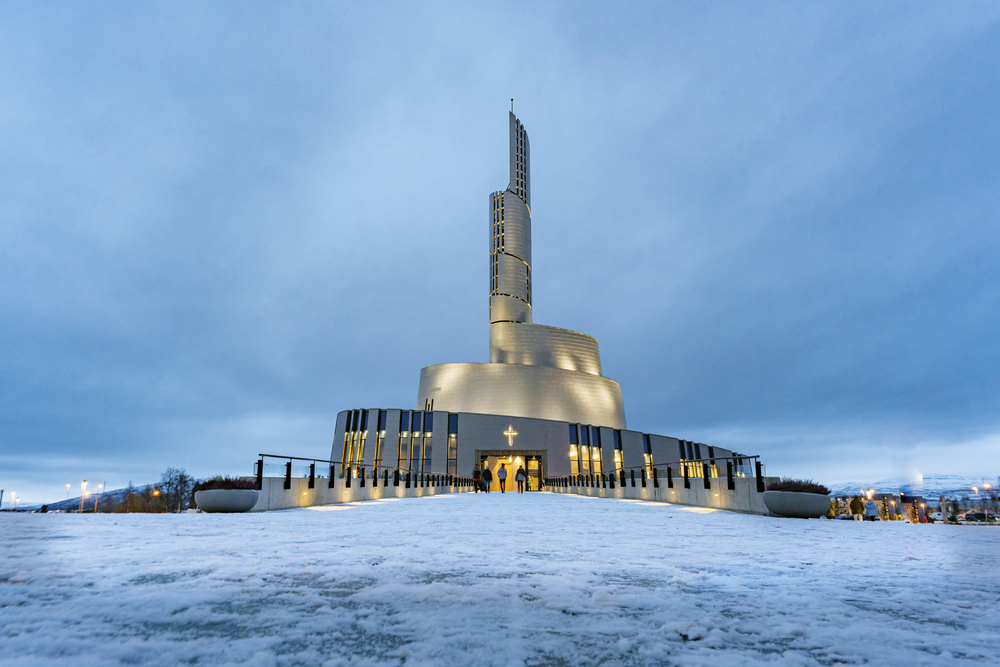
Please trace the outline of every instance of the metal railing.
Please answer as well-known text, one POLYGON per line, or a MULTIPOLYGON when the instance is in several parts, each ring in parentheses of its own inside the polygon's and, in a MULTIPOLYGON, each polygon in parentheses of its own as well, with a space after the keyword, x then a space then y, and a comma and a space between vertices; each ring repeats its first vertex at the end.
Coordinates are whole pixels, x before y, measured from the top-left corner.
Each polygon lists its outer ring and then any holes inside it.
POLYGON ((316 480, 326 479, 328 489, 336 489, 338 478, 345 488, 351 488, 353 483, 360 487, 364 487, 370 483, 372 487, 387 486, 410 488, 473 488, 473 478, 452 474, 429 471, 418 471, 380 465, 350 464, 342 461, 267 454, 262 453, 254 466, 257 490, 262 489, 266 458, 284 460, 284 489, 291 489, 291 481, 293 477, 293 461, 309 461, 309 466, 300 466, 300 474, 295 477, 309 479, 308 488, 315 488, 316 480), (328 475, 324 477, 322 467, 317 475, 317 463, 328 466, 328 475))
POLYGON ((553 478, 544 478, 543 484, 559 488, 583 487, 596 488, 615 488, 616 479, 623 489, 630 480, 632 488, 636 487, 636 470, 641 471, 638 480, 642 488, 646 488, 649 479, 655 489, 660 487, 659 470, 665 467, 667 488, 675 488, 673 470, 675 466, 680 467, 681 476, 677 481, 683 480, 683 488, 691 489, 691 479, 703 479, 704 489, 711 489, 711 466, 715 466, 717 461, 726 461, 727 490, 736 490, 735 480, 737 476, 746 477, 735 473, 734 461, 753 461, 757 492, 761 493, 765 492, 764 477, 764 468, 759 456, 740 456, 721 456, 699 459, 681 460, 667 464, 652 464, 637 466, 621 467, 613 472, 588 472, 553 478), (692 466, 701 463, 701 476, 691 475, 692 466))

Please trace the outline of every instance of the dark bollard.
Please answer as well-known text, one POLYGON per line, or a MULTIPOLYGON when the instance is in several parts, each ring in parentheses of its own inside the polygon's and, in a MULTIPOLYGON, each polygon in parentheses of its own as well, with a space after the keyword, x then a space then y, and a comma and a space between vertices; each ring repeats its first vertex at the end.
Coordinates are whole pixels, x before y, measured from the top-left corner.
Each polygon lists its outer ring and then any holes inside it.
POLYGON ((674 488, 672 471, 672 467, 668 466, 667 469, 667 480, 668 488, 672 489, 674 488))
POLYGON ((262 490, 263 466, 263 458, 260 458, 257 463, 256 478, 256 487, 257 491, 262 490))
POLYGON ((735 485, 733 465, 732 460, 727 460, 727 486, 728 490, 735 490, 735 485))
POLYGON ((626 485, 626 482, 625 471, 623 467, 620 471, 619 479, 620 485, 623 489, 626 485))
POLYGON ((684 489, 690 489, 689 470, 689 466, 686 464, 684 464, 683 467, 684 489))
POLYGON ((331 464, 329 469, 328 488, 332 489, 335 488, 335 465, 331 464))
POLYGON ((363 466, 359 470, 359 481, 360 479, 359 486, 364 488, 366 484, 365 476, 366 472, 363 466))
POLYGON ((609 488, 614 490, 615 486, 615 477, 617 476, 612 473, 611 472, 608 476, 609 480, 609 488))
POLYGON ((711 489, 710 476, 710 469, 708 464, 704 463, 702 465, 703 469, 704 481, 704 487, 707 491, 711 489))
POLYGON ((635 489, 635 473, 633 468, 632 470, 630 470, 631 483, 631 487, 635 489))
POLYGON ((411 488, 411 474, 408 470, 405 474, 405 488, 411 488))
POLYGON ((600 477, 601 477, 601 482, 602 488, 608 488, 607 478, 608 476, 603 473, 602 473, 600 477))
POLYGON ((345 478, 346 478, 346 488, 351 488, 352 482, 352 471, 351 466, 347 466, 345 478))
POLYGON ((308 484, 308 488, 312 489, 315 488, 315 463, 311 463, 310 466, 309 480, 308 484))
POLYGON ((762 494, 765 490, 765 487, 762 474, 762 465, 758 458, 755 462, 755 466, 757 491, 762 494))
POLYGON ((290 460, 286 464, 286 468, 284 484, 284 489, 291 489, 291 472, 292 464, 290 460))
POLYGON ((646 489, 647 485, 647 475, 646 470, 644 467, 641 471, 641 487, 646 489))
POLYGON ((395 469, 393 473, 393 486, 398 487, 400 482, 400 477, 399 470, 395 469))
POLYGON ((653 484, 654 488, 659 488, 658 471, 656 468, 653 468, 653 484))

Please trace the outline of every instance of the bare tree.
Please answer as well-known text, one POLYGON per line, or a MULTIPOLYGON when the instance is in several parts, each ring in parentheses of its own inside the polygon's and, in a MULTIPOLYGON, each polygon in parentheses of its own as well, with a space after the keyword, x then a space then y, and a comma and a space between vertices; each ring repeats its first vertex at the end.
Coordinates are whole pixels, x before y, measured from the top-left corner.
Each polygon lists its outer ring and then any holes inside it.
POLYGON ((171 467, 162 475, 159 486, 163 497, 163 501, 169 511, 182 511, 186 506, 194 481, 183 468, 179 469, 171 467))

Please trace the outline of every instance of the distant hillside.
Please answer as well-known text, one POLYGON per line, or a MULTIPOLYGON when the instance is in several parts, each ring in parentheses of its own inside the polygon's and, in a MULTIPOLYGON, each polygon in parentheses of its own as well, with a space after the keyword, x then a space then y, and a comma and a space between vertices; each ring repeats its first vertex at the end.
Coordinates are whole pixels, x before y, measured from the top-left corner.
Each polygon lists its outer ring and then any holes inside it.
POLYGON ((901 480, 897 478, 882 479, 878 481, 852 482, 830 486, 833 495, 850 495, 857 494, 863 489, 871 488, 880 493, 894 493, 905 492, 931 499, 936 499, 943 494, 946 498, 974 497, 972 486, 981 488, 984 482, 1000 487, 1000 479, 952 475, 929 475, 918 481, 901 480))
MULTIPOLYGON (((52 503, 48 503, 48 511, 62 510, 64 511, 73 510, 78 510, 80 506, 80 496, 52 503)), ((121 503, 129 492, 127 487, 104 492, 103 501, 107 502, 111 500, 121 503)), ((141 486, 133 486, 132 492, 139 494, 144 493, 146 490, 154 488, 154 483, 141 486)), ((86 511, 92 511, 94 507, 94 495, 86 496, 86 511)), ((42 506, 36 505, 28 509, 36 509, 42 506)))

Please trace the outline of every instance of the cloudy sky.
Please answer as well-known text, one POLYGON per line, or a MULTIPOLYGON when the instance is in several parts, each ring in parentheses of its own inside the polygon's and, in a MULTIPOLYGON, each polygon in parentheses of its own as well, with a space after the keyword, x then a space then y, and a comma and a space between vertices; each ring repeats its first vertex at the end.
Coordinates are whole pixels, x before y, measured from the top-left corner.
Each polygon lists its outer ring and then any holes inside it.
POLYGON ((622 384, 629 427, 763 454, 770 474, 808 476, 828 483, 921 474, 1000 475, 1000 5, 994 2, 636 3, 627 4, 203 3, 2 3, 0 27, 0 486, 32 503, 59 499, 84 477, 117 486, 154 481, 168 465, 199 475, 249 473, 258 451, 328 457, 337 411, 357 407, 413 407, 420 367, 445 361, 487 361, 488 194, 507 185, 507 111, 511 99, 532 140, 534 321, 590 333, 600 340, 605 373, 622 384))

